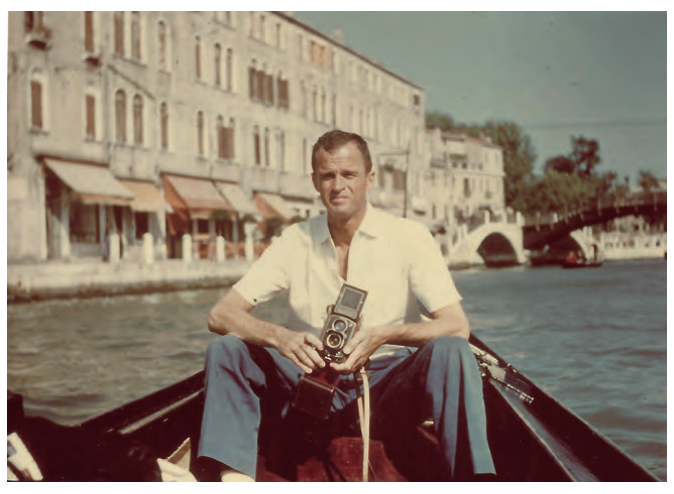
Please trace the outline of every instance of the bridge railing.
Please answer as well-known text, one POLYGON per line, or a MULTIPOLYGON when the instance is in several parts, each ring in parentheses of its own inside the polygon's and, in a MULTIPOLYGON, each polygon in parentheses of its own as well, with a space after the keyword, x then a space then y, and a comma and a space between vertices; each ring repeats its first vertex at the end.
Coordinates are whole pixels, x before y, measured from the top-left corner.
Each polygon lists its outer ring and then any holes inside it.
POLYGON ((562 210, 543 214, 539 213, 525 215, 525 226, 532 226, 552 224, 586 214, 601 210, 608 207, 616 207, 614 208, 641 206, 656 206, 666 204, 667 196, 666 190, 656 190, 658 191, 643 192, 620 197, 616 196, 609 196, 584 200, 580 200, 575 203, 566 204, 562 210))

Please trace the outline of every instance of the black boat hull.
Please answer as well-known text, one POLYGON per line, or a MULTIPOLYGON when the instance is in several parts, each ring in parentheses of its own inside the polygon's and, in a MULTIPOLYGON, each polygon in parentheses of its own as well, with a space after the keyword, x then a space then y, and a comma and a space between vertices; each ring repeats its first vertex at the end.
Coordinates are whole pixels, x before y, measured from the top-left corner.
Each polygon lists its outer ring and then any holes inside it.
MULTIPOLYGON (((502 381, 486 375, 483 382, 489 441, 497 472, 497 481, 658 481, 656 477, 639 465, 598 432, 505 362, 473 335, 471 341, 475 348, 488 353, 508 374, 502 381), (533 399, 530 403, 503 381, 518 384, 533 399)), ((189 437, 192 445, 191 471, 201 480, 207 480, 208 472, 200 467, 194 456, 198 439, 204 399, 203 371, 176 384, 84 422, 77 428, 94 433, 114 431, 145 445, 159 458, 167 458, 189 437)), ((257 480, 358 480, 350 473, 362 445, 357 438, 341 438, 328 444, 328 453, 299 457, 294 466, 275 464, 261 452, 257 480)), ((408 454, 402 463, 403 468, 374 441, 371 447, 371 463, 378 466, 378 480, 394 480, 435 481, 446 480, 436 440, 429 428, 419 427, 415 437, 410 438, 408 454)), ((278 437, 275 449, 291 461, 294 442, 278 437)))

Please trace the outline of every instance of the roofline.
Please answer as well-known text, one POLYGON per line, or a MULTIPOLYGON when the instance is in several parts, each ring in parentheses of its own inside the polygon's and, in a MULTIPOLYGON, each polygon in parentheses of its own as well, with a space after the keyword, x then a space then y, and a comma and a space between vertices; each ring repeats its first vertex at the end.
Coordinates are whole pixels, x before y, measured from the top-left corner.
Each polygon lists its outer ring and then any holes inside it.
POLYGON ((270 11, 287 21, 296 25, 342 49, 370 64, 375 66, 384 72, 396 78, 405 83, 425 92, 425 89, 421 86, 393 72, 389 69, 365 56, 353 49, 339 42, 315 28, 299 20, 293 16, 290 16, 280 11, 270 11))

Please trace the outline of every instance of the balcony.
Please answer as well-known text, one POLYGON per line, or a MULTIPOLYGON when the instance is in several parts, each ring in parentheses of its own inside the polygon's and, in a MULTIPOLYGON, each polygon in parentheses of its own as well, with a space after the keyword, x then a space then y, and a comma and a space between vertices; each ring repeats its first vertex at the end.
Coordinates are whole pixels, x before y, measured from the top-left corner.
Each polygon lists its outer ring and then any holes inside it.
POLYGON ((26 35, 26 42, 32 46, 41 49, 47 49, 49 45, 51 39, 52 33, 51 29, 45 27, 40 25, 35 25, 26 35))

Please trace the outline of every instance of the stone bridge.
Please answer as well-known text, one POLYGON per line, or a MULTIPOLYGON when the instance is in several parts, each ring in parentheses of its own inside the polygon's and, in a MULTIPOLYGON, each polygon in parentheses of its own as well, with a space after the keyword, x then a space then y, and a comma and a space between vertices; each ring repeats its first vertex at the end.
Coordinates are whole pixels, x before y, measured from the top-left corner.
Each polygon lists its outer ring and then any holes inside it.
POLYGON ((523 248, 522 219, 519 214, 514 222, 508 222, 505 218, 500 221, 489 221, 489 212, 485 212, 485 222, 470 229, 465 225, 450 227, 451 237, 442 249, 446 256, 449 267, 458 268, 482 264, 488 267, 496 267, 523 264, 526 260, 523 248))

